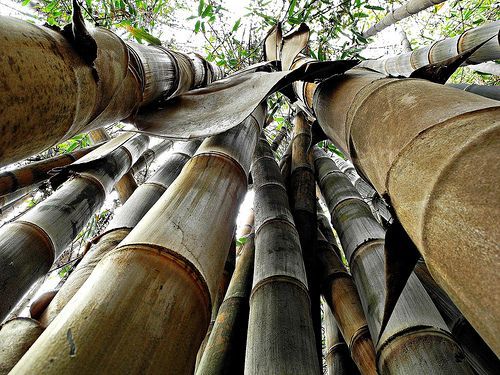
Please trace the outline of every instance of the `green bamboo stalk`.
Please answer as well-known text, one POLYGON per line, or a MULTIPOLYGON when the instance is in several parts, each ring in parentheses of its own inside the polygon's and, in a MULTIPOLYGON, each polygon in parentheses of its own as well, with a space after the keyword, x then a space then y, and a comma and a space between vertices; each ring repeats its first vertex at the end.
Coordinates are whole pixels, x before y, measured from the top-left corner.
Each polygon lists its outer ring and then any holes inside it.
POLYGON ((255 195, 254 201, 255 213, 255 264, 252 290, 250 300, 250 311, 245 363, 245 374, 318 374, 320 370, 313 331, 306 275, 300 247, 300 240, 290 212, 287 195, 280 172, 269 146, 265 138, 260 138, 255 151, 252 166, 252 171, 255 195))
POLYGON ((193 372, 197 350, 208 327, 211 309, 234 230, 237 208, 245 195, 251 154, 253 150, 265 116, 263 108, 259 108, 239 126, 227 132, 207 139, 160 199, 118 247, 103 258, 87 281, 14 368, 11 373, 60 373, 93 372, 97 368, 104 372, 128 373, 168 371, 177 374, 189 374, 193 372), (75 345, 68 356, 68 336, 75 345))
POLYGON ((411 276, 395 308, 392 316, 384 332, 380 336, 380 330, 385 299, 384 294, 385 277, 384 270, 384 230, 372 215, 368 206, 345 175, 340 171, 332 159, 321 150, 315 147, 314 151, 315 167, 318 181, 330 211, 333 225, 338 234, 350 266, 353 277, 356 284, 372 337, 380 338, 376 345, 377 361, 377 368, 382 373, 427 374, 472 374, 472 370, 465 361, 459 359, 464 357, 462 351, 449 332, 445 323, 434 305, 415 275, 411 276))
POLYGON ((48 271, 53 262, 72 241, 94 212, 99 208, 117 180, 124 175, 146 147, 149 141, 148 137, 141 135, 131 138, 128 134, 114 139, 117 141, 101 146, 78 161, 84 170, 74 178, 68 181, 50 197, 33 208, 19 219, 0 228, 0 283, 0 319, 4 318, 22 296, 36 280, 48 271))

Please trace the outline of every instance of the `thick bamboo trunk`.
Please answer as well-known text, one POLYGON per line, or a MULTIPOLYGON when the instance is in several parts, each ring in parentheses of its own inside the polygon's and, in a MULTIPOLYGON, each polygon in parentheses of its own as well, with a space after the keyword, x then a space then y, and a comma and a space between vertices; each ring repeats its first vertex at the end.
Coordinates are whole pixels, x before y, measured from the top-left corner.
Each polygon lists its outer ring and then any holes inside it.
POLYGON ((147 146, 148 137, 142 135, 127 139, 131 136, 125 135, 116 139, 115 145, 108 143, 98 148, 78 161, 84 170, 74 178, 68 181, 50 197, 17 220, 4 226, 0 230, 0 286, 0 319, 4 318, 22 296, 36 280, 47 272, 54 261, 76 236, 94 212, 99 208, 117 180, 124 175, 147 146), (124 143, 116 148, 118 142, 124 143), (94 161, 97 156, 103 157, 94 161))
POLYGON ((415 268, 415 272, 419 279, 443 317, 450 330, 463 349, 467 359, 476 372, 481 375, 492 375, 497 373, 500 366, 500 362, 498 358, 482 339, 442 289, 436 283, 432 278, 423 261, 419 261, 415 268))
POLYGON ((254 200, 255 214, 255 264, 252 290, 250 300, 250 313, 245 362, 245 374, 318 374, 320 370, 316 348, 307 287, 307 281, 298 234, 289 207, 287 194, 280 171, 267 141, 260 137, 254 156, 252 168, 255 196, 254 200))
POLYGON ((221 306, 201 359, 196 371, 197 375, 225 374, 230 375, 243 373, 249 310, 249 299, 252 286, 254 263, 254 233, 246 235, 246 242, 240 249, 236 264, 236 268, 221 306))
POLYGON ((423 374, 472 374, 472 371, 463 359, 463 354, 458 344, 454 341, 438 311, 414 274, 409 279, 384 332, 380 336, 380 330, 385 299, 384 292, 385 279, 384 268, 384 230, 372 215, 368 206, 347 178, 338 168, 332 159, 317 147, 314 151, 315 165, 318 181, 330 211, 333 225, 339 236, 359 293, 372 338, 380 338, 376 346, 378 370, 382 373, 423 374))
POLYGON ((134 175, 146 168, 146 169, 150 167, 152 163, 156 160, 165 152, 171 149, 174 143, 172 140, 167 139, 150 148, 146 150, 132 167, 131 170, 134 175))
POLYGON ((323 295, 348 346, 350 354, 361 374, 365 375, 369 374, 373 375, 377 375, 377 369, 375 357, 375 351, 361 303, 356 287, 350 275, 337 254, 334 250, 331 243, 326 240, 322 233, 318 229, 318 237, 317 246, 320 268, 322 291, 323 295))
POLYGON ((175 374, 189 374, 193 372, 197 350, 209 324, 211 308, 233 235, 237 209, 245 194, 250 161, 264 117, 264 109, 260 107, 239 126, 225 133, 206 139, 196 154, 186 165, 180 175, 159 200, 121 244, 103 258, 85 284, 15 367, 11 373, 73 373, 92 372, 96 369, 108 373, 150 373, 166 371, 175 374), (68 355, 68 336, 75 350, 68 355))
POLYGON ((284 181, 284 187, 288 187, 290 182, 290 178, 292 162, 292 142, 290 142, 285 151, 280 161, 279 166, 282 177, 284 181))
POLYGON ((329 138, 351 157, 358 171, 366 177, 381 195, 388 198, 402 224, 424 258, 433 278, 444 289, 470 322, 495 352, 500 354, 500 326, 497 315, 500 303, 499 276, 500 233, 497 227, 500 217, 497 183, 500 178, 498 155, 500 140, 499 102, 444 86, 417 79, 392 79, 376 73, 355 69, 340 78, 323 83, 315 89, 311 84, 305 85, 309 105, 314 108, 320 125, 329 138))
POLYGON ((362 34, 366 37, 370 37, 375 35, 387 27, 394 24, 403 19, 420 12, 421 11, 438 4, 442 3, 447 0, 409 0, 400 7, 394 10, 389 13, 381 20, 372 26, 362 34))
POLYGON ((31 185, 17 190, 11 193, 4 195, 0 197, 0 215, 3 216, 20 204, 36 189, 42 184, 37 182, 37 184, 31 185))
POLYGON ((496 100, 500 100, 500 87, 498 86, 479 85, 471 84, 449 84, 448 86, 452 87, 469 92, 488 98, 496 100))
POLYGON ((398 76, 408 76, 415 70, 429 64, 437 63, 456 56, 461 53, 470 49, 491 38, 486 44, 481 47, 468 58, 465 64, 476 64, 500 58, 500 42, 499 37, 500 21, 495 21, 467 31, 458 36, 446 39, 436 42, 431 45, 413 50, 412 52, 384 59, 363 61, 359 66, 372 69, 387 75, 398 76))
POLYGON ((129 118, 136 113, 137 109, 153 103, 158 99, 165 99, 194 88, 204 86, 218 76, 220 71, 196 54, 187 55, 160 47, 142 45, 123 41, 110 31, 99 28, 89 30, 97 45, 97 57, 91 66, 78 53, 86 53, 71 45, 61 33, 50 28, 7 17, 0 17, 0 60, 4 62, 5 72, 0 81, 0 85, 6 89, 0 90, 0 106, 3 110, 0 126, 0 166, 22 159, 77 134, 129 118))
POLYGON ((6 172, 0 173, 0 201, 5 195, 16 191, 20 189, 28 187, 40 182, 47 180, 50 176, 48 172, 57 167, 63 167, 74 162, 100 146, 96 145, 90 147, 74 151, 74 152, 62 155, 56 156, 52 158, 29 164, 20 168, 6 172))
POLYGON ((323 312, 324 316, 326 351, 325 359, 328 375, 355 375, 359 374, 358 369, 351 358, 348 346, 344 340, 333 315, 328 306, 324 304, 323 312))
POLYGON ((314 173, 308 158, 309 149, 311 145, 311 126, 302 112, 295 116, 293 121, 294 127, 291 143, 292 147, 289 199, 294 222, 298 232, 305 266, 311 309, 311 314, 316 341, 316 348, 319 362, 322 362, 322 338, 321 319, 320 290, 316 249, 317 210, 316 205, 316 186, 314 173))

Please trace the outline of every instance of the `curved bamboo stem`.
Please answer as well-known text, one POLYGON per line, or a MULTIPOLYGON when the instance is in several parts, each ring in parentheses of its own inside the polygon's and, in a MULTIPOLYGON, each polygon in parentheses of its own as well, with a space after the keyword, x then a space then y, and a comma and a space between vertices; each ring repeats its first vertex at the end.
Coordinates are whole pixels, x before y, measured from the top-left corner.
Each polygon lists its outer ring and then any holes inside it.
POLYGON ((448 86, 452 87, 469 92, 488 98, 496 100, 500 100, 500 87, 498 86, 479 85, 471 84, 448 84, 448 86))
POLYGON ((358 171, 366 177, 381 195, 388 198, 402 224, 419 250, 436 282, 445 290, 471 323, 495 352, 500 353, 500 327, 496 316, 500 301, 498 268, 500 249, 500 238, 496 223, 500 222, 500 211, 494 202, 498 201, 497 182, 500 178, 497 158, 500 141, 499 102, 444 86, 417 79, 391 79, 377 73, 354 69, 343 77, 322 84, 315 90, 313 107, 323 131, 350 156, 358 171))
MULTIPOLYGON (((317 179, 330 211, 333 225, 338 233, 359 293, 370 331, 372 337, 379 337, 384 301, 384 287, 385 283, 384 266, 384 230, 372 215, 368 206, 345 175, 341 172, 333 161, 320 148, 314 148, 314 154, 317 179)), ((465 362, 455 360, 463 355, 459 346, 453 339, 439 313, 415 275, 413 274, 408 281, 389 322, 376 345, 378 371, 385 373, 421 374, 426 373, 457 374, 471 374, 471 370, 465 362)))
POLYGON ((368 30, 363 33, 363 36, 368 37, 374 36, 379 32, 391 25, 392 25, 405 18, 409 17, 437 4, 442 3, 447 0, 411 0, 404 4, 400 7, 392 11, 385 16, 382 20, 371 26, 368 30))
POLYGON ((455 56, 470 49, 491 38, 493 38, 481 47, 468 58, 464 65, 482 63, 486 61, 494 60, 500 58, 500 41, 499 37, 500 25, 500 21, 495 21, 467 31, 458 36, 438 41, 431 45, 413 50, 412 52, 384 59, 363 61, 359 66, 369 68, 387 75, 398 76, 408 76, 415 70, 426 65, 437 63, 455 56))
POLYGON ((12 374, 43 371, 50 373, 94 371, 97 367, 105 372, 125 372, 130 373, 167 371, 177 374, 193 373, 196 353, 209 324, 211 307, 233 234, 237 209, 245 194, 250 160, 264 117, 264 111, 260 108, 239 126, 225 133, 207 139, 160 199, 119 246, 104 257, 85 284, 13 369, 12 374), (68 330, 75 345, 74 357, 67 356, 68 330), (108 349, 120 347, 112 352, 108 349))
POLYGON ((315 339, 312 323, 306 275, 301 251, 299 237, 290 212, 287 195, 280 172, 268 143, 264 138, 260 138, 255 151, 252 166, 255 196, 254 200, 255 214, 255 265, 252 290, 250 300, 250 311, 245 363, 245 374, 318 374, 320 369, 316 350, 315 339))
MULTIPOLYGON (((110 192, 116 180, 122 177, 147 146, 148 138, 142 135, 131 138, 107 154, 108 144, 103 145, 78 161, 83 164, 89 161, 89 168, 67 182, 51 196, 17 220, 4 226, 0 230, 0 287, 0 319, 4 318, 31 285, 48 271, 53 262, 72 241, 94 212, 103 204, 106 194, 110 192), (103 154, 106 155, 96 162, 94 158, 103 154)), ((123 140, 131 137, 124 134, 123 140)))

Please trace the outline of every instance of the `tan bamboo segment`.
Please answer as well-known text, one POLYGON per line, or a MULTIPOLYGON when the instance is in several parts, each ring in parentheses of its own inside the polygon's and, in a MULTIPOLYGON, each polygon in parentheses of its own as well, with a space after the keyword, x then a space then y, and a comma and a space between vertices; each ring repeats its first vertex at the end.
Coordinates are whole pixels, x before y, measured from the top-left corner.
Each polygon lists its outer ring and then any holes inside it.
POLYGON ((234 231, 237 209, 246 192, 248 173, 251 158, 265 115, 261 106, 240 125, 229 131, 205 140, 195 155, 186 165, 179 176, 158 201, 121 244, 103 258, 87 281, 14 368, 11 374, 44 372, 55 374, 64 373, 91 372, 98 368, 103 372, 126 373, 150 373, 168 371, 174 374, 192 374, 197 350, 208 327, 212 302, 215 298, 217 289, 234 231), (75 345, 72 355, 68 355, 68 336, 75 345))
POLYGON ((419 261, 415 268, 415 272, 419 279, 443 317, 453 335, 463 348, 467 360, 479 375, 486 375, 495 374, 500 367, 500 360, 482 339, 446 294, 436 283, 433 279, 423 261, 419 261))
POLYGON ((464 354, 449 332, 445 323, 423 287, 416 276, 412 274, 406 285, 384 332, 380 336, 380 329, 385 298, 384 230, 372 215, 368 206, 345 175, 340 171, 332 159, 322 150, 315 148, 314 154, 317 179, 330 211, 333 225, 338 234, 360 297, 372 338, 380 338, 376 344, 377 368, 382 373, 423 374, 472 374, 472 370, 466 362, 460 359, 464 354))
POLYGON ((117 180, 124 175, 146 147, 149 141, 148 137, 141 135, 131 138, 128 134, 116 139, 115 143, 123 142, 118 148, 110 143, 101 146, 78 161, 83 166, 88 162, 89 167, 65 183, 51 196, 18 219, 0 228, 0 291, 2 298, 0 302, 0 319, 4 318, 22 296, 37 279, 46 274, 53 262, 72 241, 90 218, 93 213, 99 208, 117 180), (93 160, 102 155, 101 159, 93 160))
POLYGON ((254 262, 254 233, 246 235, 246 242, 240 247, 235 270, 226 294, 220 308, 210 336, 196 371, 196 375, 229 374, 243 374, 249 311, 249 299, 252 285, 254 262))
POLYGON ((290 142, 285 151, 280 161, 279 166, 282 176, 284 180, 284 184, 287 188, 289 186, 291 170, 292 162, 292 142, 290 142))
POLYGON ((131 171, 135 175, 142 170, 149 167, 153 162, 155 160, 161 156, 165 152, 171 149, 173 145, 173 141, 167 139, 148 149, 143 153, 136 163, 132 166, 131 171))
POLYGON ((488 98, 496 100, 500 100, 500 87, 498 86, 479 85, 471 84, 448 84, 448 86, 452 87, 469 92, 488 98))
POLYGON ((377 371, 375 351, 361 303, 356 287, 352 278, 348 272, 337 254, 339 250, 335 251, 332 244, 326 240, 322 233, 318 229, 317 250, 318 254, 322 293, 328 305, 332 312, 338 327, 347 343, 352 358, 360 372, 363 375, 369 374, 376 375, 377 371))
POLYGON ((492 38, 469 57, 464 64, 476 64, 500 58, 500 42, 499 37, 500 21, 495 21, 464 32, 458 36, 438 41, 431 45, 413 50, 412 52, 388 58, 375 60, 367 60, 362 62, 359 66, 369 68, 387 75, 398 76, 408 76, 415 70, 429 64, 433 64, 457 56, 457 55, 481 44, 490 38, 492 38))
POLYGON ((500 217, 497 183, 500 178, 498 159, 500 140, 499 102, 442 85, 416 79, 391 79, 377 73, 354 69, 340 78, 323 83, 315 90, 313 107, 320 125, 326 134, 350 156, 357 168, 383 197, 388 197, 400 221, 424 258, 433 278, 447 293, 464 315, 496 353, 500 353, 500 326, 497 317, 500 300, 498 267, 500 263, 500 233, 497 227, 500 217))
POLYGON ((84 156, 99 146, 98 144, 87 148, 77 150, 71 153, 56 156, 52 158, 29 164, 20 168, 13 170, 0 173, 0 201, 6 194, 14 192, 22 188, 28 187, 37 183, 47 180, 50 176, 48 172, 55 168, 68 165, 84 156))
POLYGON ((79 55, 80 49, 74 47, 56 30, 8 17, 0 17, 0 60, 5 62, 5 73, 0 81, 0 85, 5 88, 0 93, 0 106, 3 110, 0 126, 0 166, 19 160, 49 147, 74 135, 130 118, 141 107, 149 105, 159 99, 165 99, 194 88, 203 86, 220 75, 220 71, 196 54, 187 55, 156 46, 147 46, 121 40, 118 36, 107 30, 93 27, 89 32, 97 44, 97 56, 92 66, 79 55))
POLYGON ((323 308, 325 331, 326 352, 325 359, 327 370, 327 375, 355 375, 359 374, 359 371, 352 359, 350 355, 349 348, 344 340, 333 315, 330 309, 326 303, 324 303, 323 308))
POLYGON ((400 7, 390 12, 383 18, 378 22, 370 27, 368 30, 363 33, 363 36, 370 37, 375 35, 389 26, 394 24, 403 19, 409 17, 437 4, 442 3, 447 0, 409 0, 400 7))
POLYGON ((255 263, 252 290, 250 298, 250 310, 245 362, 245 374, 319 374, 320 369, 316 349, 315 338, 312 323, 307 281, 298 234, 289 207, 288 198, 280 171, 267 141, 261 136, 257 145, 252 164, 252 172, 255 195, 254 201, 255 217, 255 263))
POLYGON ((292 152, 290 178, 289 200, 294 221, 299 236, 307 278, 313 324, 316 341, 316 346, 319 362, 322 362, 322 339, 320 293, 320 284, 318 276, 318 265, 316 253, 316 237, 317 219, 316 196, 316 186, 314 172, 308 159, 308 155, 311 144, 311 126, 303 113, 299 112, 293 119, 292 152))

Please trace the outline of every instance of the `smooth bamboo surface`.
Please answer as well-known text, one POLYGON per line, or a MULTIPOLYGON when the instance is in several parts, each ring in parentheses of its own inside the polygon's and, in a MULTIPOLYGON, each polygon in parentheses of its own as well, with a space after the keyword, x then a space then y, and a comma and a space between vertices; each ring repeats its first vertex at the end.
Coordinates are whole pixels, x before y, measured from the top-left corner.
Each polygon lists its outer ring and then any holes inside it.
POLYGON ((260 107, 248 119, 232 130, 205 140, 195 155, 186 165, 179 176, 146 215, 119 246, 104 257, 86 282, 16 366, 11 373, 59 373, 93 372, 97 368, 106 373, 150 373, 167 371, 174 374, 191 374, 194 368, 196 353, 209 324, 212 301, 215 296, 234 231, 237 209, 245 194, 250 161, 264 117, 264 109, 260 107), (68 331, 76 351, 68 357, 68 331))
POLYGON ((500 25, 500 21, 495 21, 483 25, 473 29, 467 30, 458 36, 442 40, 434 43, 428 46, 416 49, 411 52, 388 58, 376 60, 365 60, 358 66, 369 68, 387 75, 408 77, 413 71, 427 65, 437 63, 456 56, 461 53, 479 45, 490 38, 490 40, 471 55, 464 64, 476 64, 500 58, 500 42, 499 37, 500 25))
POLYGON ((388 197, 401 223, 423 256, 434 279, 448 294, 470 322, 495 352, 500 354, 500 326, 497 316, 500 300, 498 268, 500 264, 500 233, 497 227, 500 217, 498 186, 497 182, 500 178, 498 155, 500 140, 499 102, 476 95, 422 80, 389 79, 377 73, 354 69, 342 77, 320 85, 314 94, 314 109, 320 125, 326 134, 350 156, 357 169, 365 176, 382 196, 388 197))
POLYGON ((469 92, 488 98, 496 100, 500 100, 500 87, 498 86, 479 85, 473 84, 447 84, 448 86, 456 88, 465 91, 469 92))
POLYGON ((243 374, 249 311, 249 299, 252 286, 254 263, 254 234, 247 234, 245 244, 241 246, 234 273, 223 301, 220 308, 210 336, 196 371, 196 375, 226 374, 243 374))
POLYGON ((376 34, 389 26, 394 24, 403 19, 408 17, 437 4, 442 3, 447 0, 409 0, 400 7, 390 12, 383 18, 378 22, 370 27, 368 30, 363 33, 363 36, 368 37, 374 36, 376 34))
POLYGON ((267 142, 264 138, 260 138, 255 151, 252 166, 252 172, 255 195, 254 201, 255 217, 255 262, 252 291, 250 298, 250 310, 244 374, 318 374, 320 370, 318 359, 312 322, 306 274, 298 235, 289 206, 287 194, 280 171, 267 142))
POLYGON ((95 211, 99 208, 117 180, 123 176, 145 148, 149 141, 148 137, 140 135, 127 140, 128 135, 123 138, 127 141, 107 154, 108 144, 103 145, 79 160, 77 163, 83 163, 94 160, 87 169, 65 183, 52 195, 15 221, 0 228, 0 294, 0 319, 3 319, 34 282, 48 271, 53 262, 74 239, 95 211), (93 157, 106 154, 96 162, 93 157))
POLYGON ((47 180, 50 176, 48 172, 57 167, 62 167, 68 165, 84 156, 101 145, 93 146, 77 150, 71 153, 60 155, 37 162, 32 163, 17 169, 1 173, 0 174, 0 196, 11 193, 23 188, 31 186, 39 182, 47 180))
POLYGON ((344 340, 333 315, 329 307, 325 303, 323 306, 325 332, 326 352, 325 359, 328 375, 355 375, 359 374, 359 371, 352 359, 350 355, 349 348, 344 340))
POLYGON ((406 285, 384 332, 380 336, 380 329, 385 298, 384 249, 385 231, 372 215, 368 206, 345 175, 340 171, 332 159, 327 156, 321 149, 314 148, 315 167, 318 182, 331 214, 333 226, 338 234, 350 267, 360 297, 372 338, 380 338, 376 344, 377 368, 382 373, 427 374, 472 374, 472 370, 463 359, 463 353, 450 334, 444 321, 416 276, 412 274, 406 285))
POLYGON ((131 170, 134 175, 135 175, 142 170, 151 166, 151 164, 167 151, 171 149, 174 143, 172 140, 167 139, 150 148, 146 150, 132 167, 131 170))
POLYGON ((377 369, 374 346, 368 328, 367 323, 356 287, 352 278, 348 272, 337 254, 339 250, 335 251, 332 244, 326 240, 322 233, 318 230, 317 248, 319 263, 319 270, 321 278, 322 293, 329 308, 332 312, 338 327, 341 331, 350 351, 350 354, 361 374, 365 375, 369 374, 373 375, 377 375, 377 369))
POLYGON ((57 30, 8 17, 0 17, 0 59, 6 63, 5 73, 0 82, 1 86, 8 88, 0 92, 0 106, 3 110, 0 126, 0 166, 22 159, 80 133, 130 118, 137 112, 138 108, 154 104, 159 99, 163 100, 196 87, 202 86, 219 77, 219 70, 196 54, 187 55, 156 46, 147 46, 121 40, 118 36, 107 30, 93 27, 88 31, 97 44, 97 57, 92 66, 84 61, 77 50, 57 30))

